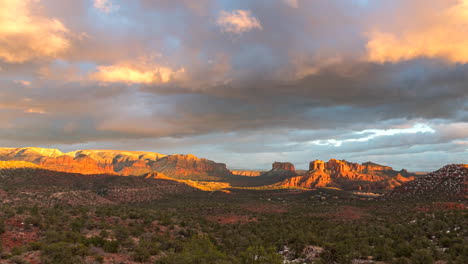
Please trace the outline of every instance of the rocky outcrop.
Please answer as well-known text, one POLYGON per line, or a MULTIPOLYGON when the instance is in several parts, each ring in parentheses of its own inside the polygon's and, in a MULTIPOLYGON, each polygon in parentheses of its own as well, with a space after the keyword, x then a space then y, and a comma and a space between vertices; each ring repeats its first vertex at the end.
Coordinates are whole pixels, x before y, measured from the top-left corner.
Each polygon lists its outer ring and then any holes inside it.
POLYGON ((387 195, 386 198, 408 198, 412 199, 419 198, 450 198, 448 197, 457 198, 468 198, 468 164, 451 164, 453 165, 448 165, 438 170, 409 182, 404 183, 400 186, 395 188, 392 192, 387 195))
POLYGON ((190 154, 186 155, 170 155, 159 159, 150 165, 154 171, 160 172, 170 177, 178 179, 205 180, 214 180, 216 181, 232 175, 230 171, 227 169, 225 164, 221 163, 217 163, 210 160, 199 158, 193 155, 190 154))
POLYGON ((362 164, 352 163, 342 160, 331 159, 327 162, 316 160, 309 163, 309 171, 302 175, 288 178, 275 185, 290 187, 312 188, 329 187, 336 187, 344 189, 356 190, 391 189, 413 179, 412 177, 403 176, 390 167, 368 162, 362 164))
POLYGON ((96 161, 89 157, 85 155, 81 155, 75 158, 67 155, 56 157, 47 157, 45 156, 40 158, 35 162, 43 168, 50 170, 66 172, 70 173, 93 174, 116 174, 113 170, 112 166, 100 166, 96 161))
POLYGON ((153 172, 153 171, 160 172, 170 177, 181 179, 204 180, 219 180, 231 175, 225 164, 215 162, 205 159, 200 159, 193 155, 167 155, 151 152, 127 151, 105 150, 80 150, 67 153, 63 153, 55 149, 29 148, 0 148, 0 160, 9 161, 26 161, 31 162, 49 170, 59 171, 71 173, 90 174, 115 174, 125 176, 138 176, 153 172))
POLYGON ((0 148, 0 160, 6 161, 13 160, 20 161, 24 161, 36 163, 40 158, 45 157, 58 157, 64 155, 60 150, 54 149, 50 149, 31 147, 26 148, 0 148))
POLYGON ((317 188, 324 187, 332 185, 332 181, 331 176, 323 171, 319 170, 317 170, 312 172, 305 175, 292 177, 285 180, 278 184, 279 185, 287 187, 292 187, 313 188, 317 188))
POLYGON ((275 170, 283 170, 288 171, 295 172, 295 167, 292 163, 288 162, 274 162, 272 165, 272 169, 275 170))
POLYGON ((144 176, 144 178, 151 179, 173 179, 169 177, 160 172, 151 172, 144 176))
POLYGON ((392 171, 393 169, 393 168, 388 166, 384 166, 374 163, 370 162, 361 163, 363 164, 361 165, 364 166, 364 170, 369 171, 392 171))
POLYGON ((233 175, 248 177, 257 177, 264 173, 266 171, 261 171, 243 170, 234 170, 232 171, 231 171, 233 175))
POLYGON ((320 171, 324 171, 326 167, 325 164, 325 162, 320 160, 317 160, 310 162, 309 167, 309 171, 313 171, 316 170, 320 171))
POLYGON ((268 179, 268 181, 276 182, 279 181, 292 177, 297 176, 297 174, 295 170, 295 166, 292 163, 288 162, 274 162, 272 165, 272 170, 269 171, 264 173, 259 177, 263 178, 268 179))

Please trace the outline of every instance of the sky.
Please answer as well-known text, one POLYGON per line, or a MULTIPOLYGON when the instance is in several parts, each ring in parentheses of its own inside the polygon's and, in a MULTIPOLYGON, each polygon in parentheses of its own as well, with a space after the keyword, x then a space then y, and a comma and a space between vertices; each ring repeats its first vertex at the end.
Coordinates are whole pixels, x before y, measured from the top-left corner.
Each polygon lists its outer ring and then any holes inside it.
POLYGON ((269 169, 273 161, 288 161, 305 170, 311 160, 336 158, 356 162, 370 161, 413 171, 431 171, 449 163, 468 163, 468 0, 131 0, 0 0, 0 146, 9 147, 39 146, 69 151, 80 149, 115 149, 152 151, 165 154, 188 153, 225 163, 232 169, 269 169))

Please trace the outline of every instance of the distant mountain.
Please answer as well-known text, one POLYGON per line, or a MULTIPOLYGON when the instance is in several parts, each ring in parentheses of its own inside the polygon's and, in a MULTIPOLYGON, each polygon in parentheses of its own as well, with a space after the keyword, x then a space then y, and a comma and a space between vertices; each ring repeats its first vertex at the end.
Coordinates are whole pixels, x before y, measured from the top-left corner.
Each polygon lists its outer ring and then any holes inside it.
POLYGON ((343 160, 332 159, 327 162, 317 160, 310 162, 309 169, 305 174, 293 176, 275 184, 276 186, 309 188, 332 187, 336 187, 347 190, 367 190, 365 191, 376 190, 391 189, 404 183, 414 179, 413 175, 404 170, 400 171, 396 171, 390 167, 368 162, 361 164, 348 162, 343 160))
POLYGON ((453 165, 448 165, 438 170, 424 176, 420 177, 413 181, 404 184, 396 188, 390 193, 385 196, 388 198, 436 198, 468 198, 468 164, 451 164, 453 165))
POLYGON ((274 162, 270 171, 263 172, 257 171, 244 171, 233 173, 227 169, 225 164, 197 157, 191 154, 183 155, 179 154, 167 155, 151 152, 112 150, 81 150, 64 153, 57 149, 31 148, 0 148, 0 161, 18 161, 29 162, 47 170, 92 175, 100 174, 126 176, 143 176, 156 172, 171 179, 213 182, 225 182, 237 187, 271 186, 301 188, 337 187, 346 190, 359 190, 368 191, 390 189, 399 186, 403 183, 413 180, 416 175, 405 170, 397 171, 390 167, 368 162, 361 164, 348 162, 343 160, 332 159, 327 162, 318 160, 310 162, 309 171, 298 171, 292 163, 286 162, 274 162))
POLYGON ((27 161, 38 165, 45 169, 70 173, 93 174, 110 174, 126 176, 140 176, 154 171, 163 173, 168 176, 178 179, 207 180, 214 181, 223 179, 232 175, 224 163, 218 163, 205 159, 199 158, 193 155, 167 155, 151 152, 107 150, 80 150, 67 153, 63 153, 59 150, 55 149, 51 149, 28 147, 30 148, 0 148, 0 160, 7 161, 27 161))

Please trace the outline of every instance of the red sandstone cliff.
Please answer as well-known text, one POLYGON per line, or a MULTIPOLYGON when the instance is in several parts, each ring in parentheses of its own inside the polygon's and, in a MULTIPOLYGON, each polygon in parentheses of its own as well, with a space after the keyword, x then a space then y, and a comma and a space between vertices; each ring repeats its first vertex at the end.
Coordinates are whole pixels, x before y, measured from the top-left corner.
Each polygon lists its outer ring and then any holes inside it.
POLYGON ((296 176, 297 174, 295 170, 295 166, 292 163, 288 162, 274 162, 272 165, 272 170, 266 172, 259 176, 260 177, 272 182, 276 182, 281 181, 288 178, 296 176))
POLYGON ((33 148, 0 148, 0 160, 14 160, 31 162, 39 165, 45 169, 72 173, 91 174, 116 174, 126 176, 138 176, 153 172, 153 171, 160 172, 170 177, 181 179, 206 180, 218 180, 231 175, 225 164, 215 162, 205 159, 200 159, 193 155, 166 155, 150 152, 126 151, 104 150, 82 150, 65 153, 55 149, 33 148))
POLYGON ((288 178, 276 184, 280 186, 309 188, 328 187, 336 187, 344 189, 370 190, 375 189, 390 189, 400 185, 405 182, 415 179, 411 177, 405 177, 395 171, 390 167, 368 162, 362 164, 352 163, 345 161, 332 159, 327 162, 319 160, 312 161, 309 165, 309 171, 303 175, 288 178))
POLYGON ((163 173, 168 176, 178 179, 207 180, 218 180, 232 175, 230 171, 227 169, 225 164, 221 163, 217 163, 210 160, 199 158, 193 155, 190 154, 186 155, 170 155, 159 159, 150 165, 154 171, 163 173))
POLYGON ((264 173, 266 171, 262 171, 246 170, 234 170, 232 171, 231 171, 233 175, 249 177, 257 177, 264 173))

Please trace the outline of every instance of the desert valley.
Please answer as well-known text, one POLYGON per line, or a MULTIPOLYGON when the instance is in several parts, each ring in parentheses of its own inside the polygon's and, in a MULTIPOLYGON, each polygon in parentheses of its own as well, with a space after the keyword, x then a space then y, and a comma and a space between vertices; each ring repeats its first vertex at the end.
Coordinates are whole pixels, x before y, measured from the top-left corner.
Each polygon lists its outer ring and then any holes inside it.
POLYGON ((1 148, 0 153, 0 224, 2 257, 1 263, 347 263, 466 263, 466 240, 468 184, 468 164, 448 165, 432 173, 414 173, 368 162, 361 164, 332 159, 327 162, 316 160, 310 162, 309 170, 296 170, 294 165, 288 162, 274 162, 270 171, 230 170, 224 164, 190 155, 167 155, 150 152, 104 150, 82 150, 64 153, 56 149, 34 148, 1 148))

